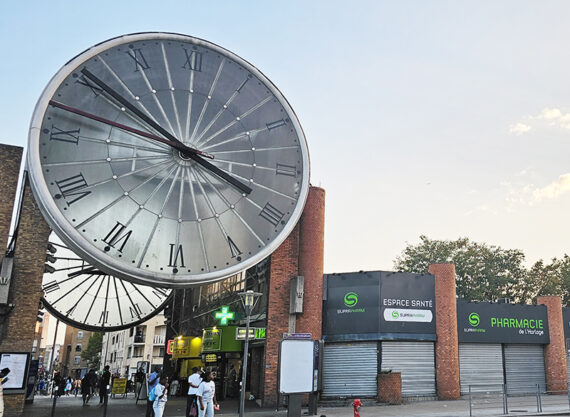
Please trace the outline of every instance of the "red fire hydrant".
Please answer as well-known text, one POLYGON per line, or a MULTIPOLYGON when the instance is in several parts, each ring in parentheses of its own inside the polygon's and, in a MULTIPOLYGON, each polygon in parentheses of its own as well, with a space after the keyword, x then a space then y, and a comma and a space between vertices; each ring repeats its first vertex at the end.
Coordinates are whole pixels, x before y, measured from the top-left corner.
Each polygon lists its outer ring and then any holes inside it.
POLYGON ((354 417, 360 417, 360 415, 359 410, 362 404, 361 403, 360 399, 355 399, 353 403, 352 403, 354 410, 354 417))

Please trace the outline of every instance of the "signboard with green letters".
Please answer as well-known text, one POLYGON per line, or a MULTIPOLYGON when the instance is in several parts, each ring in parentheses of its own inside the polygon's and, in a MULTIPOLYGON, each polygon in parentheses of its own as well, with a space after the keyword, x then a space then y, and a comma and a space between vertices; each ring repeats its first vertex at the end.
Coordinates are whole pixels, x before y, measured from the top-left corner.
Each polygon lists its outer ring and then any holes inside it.
POLYGON ((457 300, 458 339, 459 343, 489 343, 530 344, 546 344, 550 342, 549 338, 547 308, 543 305, 523 305, 503 303, 473 302, 457 300))
POLYGON ((202 353, 217 352, 239 352, 243 351, 243 346, 241 341, 235 339, 235 337, 237 326, 219 326, 217 327, 207 328, 203 330, 202 347, 202 353))

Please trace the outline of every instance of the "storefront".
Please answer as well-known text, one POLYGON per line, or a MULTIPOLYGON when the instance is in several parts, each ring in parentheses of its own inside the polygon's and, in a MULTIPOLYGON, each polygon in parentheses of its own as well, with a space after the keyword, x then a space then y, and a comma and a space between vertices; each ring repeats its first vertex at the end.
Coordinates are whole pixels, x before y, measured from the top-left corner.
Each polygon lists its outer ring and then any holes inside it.
POLYGON ((323 397, 375 397, 377 393, 377 378, 379 371, 400 372, 402 377, 402 396, 435 396, 435 362, 434 358, 435 324, 435 295, 433 275, 375 271, 354 273, 325 275, 325 295, 323 314, 323 338, 325 342, 323 356, 323 397), (350 375, 359 375, 355 379, 350 375))
POLYGON ((471 392, 492 391, 500 391, 505 383, 509 394, 535 393, 539 384, 541 390, 545 390, 546 384, 544 353, 544 345, 550 343, 547 310, 545 305, 518 305, 505 303, 469 302, 458 300, 457 307, 460 376, 461 394, 467 394, 471 385, 471 392))

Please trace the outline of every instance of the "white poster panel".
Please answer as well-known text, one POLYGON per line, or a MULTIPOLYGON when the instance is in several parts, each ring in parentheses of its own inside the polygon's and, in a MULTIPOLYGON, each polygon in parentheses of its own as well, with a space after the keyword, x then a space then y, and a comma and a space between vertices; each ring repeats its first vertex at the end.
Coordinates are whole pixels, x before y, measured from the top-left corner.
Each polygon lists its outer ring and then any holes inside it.
POLYGON ((280 349, 279 391, 284 394, 305 393, 313 392, 314 345, 314 340, 282 340, 280 349))
POLYGON ((21 389, 25 388, 25 380, 29 356, 29 353, 2 353, 0 356, 0 369, 9 368, 10 370, 7 382, 3 384, 3 389, 21 389))

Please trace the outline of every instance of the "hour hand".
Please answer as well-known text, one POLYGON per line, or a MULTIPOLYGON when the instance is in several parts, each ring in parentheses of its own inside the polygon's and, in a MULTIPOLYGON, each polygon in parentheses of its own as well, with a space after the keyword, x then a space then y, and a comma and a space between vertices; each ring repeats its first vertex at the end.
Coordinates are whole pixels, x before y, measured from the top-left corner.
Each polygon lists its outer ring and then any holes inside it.
POLYGON ((108 275, 104 272, 99 270, 94 267, 89 267, 68 274, 68 278, 73 278, 82 275, 108 275))

